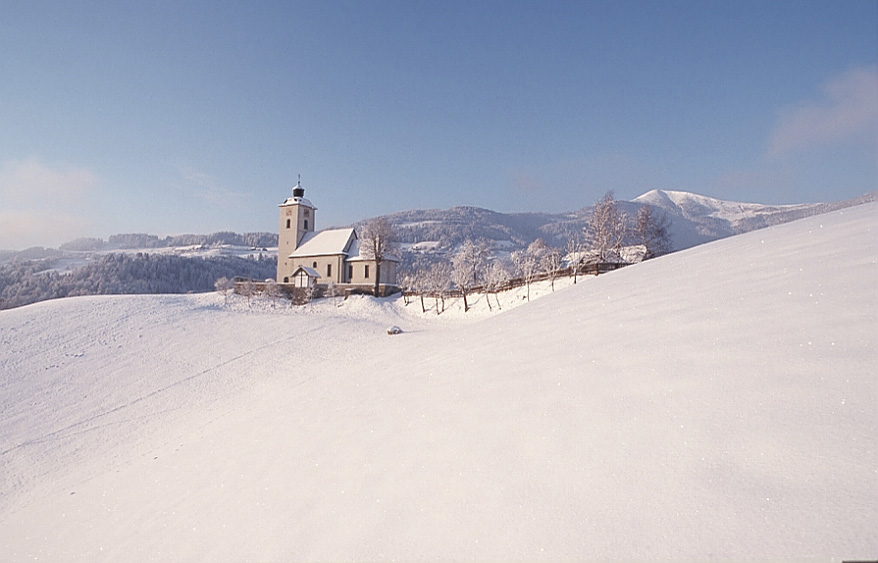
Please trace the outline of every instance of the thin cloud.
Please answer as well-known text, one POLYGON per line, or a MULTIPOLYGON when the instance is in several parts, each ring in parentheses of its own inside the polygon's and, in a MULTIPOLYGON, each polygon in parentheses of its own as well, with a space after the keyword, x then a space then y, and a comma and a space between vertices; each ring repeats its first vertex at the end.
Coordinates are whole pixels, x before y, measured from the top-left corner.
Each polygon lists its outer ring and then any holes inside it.
POLYGON ((849 142, 864 143, 874 149, 878 140, 878 66, 851 70, 827 82, 823 89, 823 94, 819 100, 809 100, 782 110, 769 141, 768 156, 775 157, 816 148, 821 148, 849 142))
POLYGON ((19 249, 35 246, 54 246, 83 235, 91 224, 91 220, 80 213, 88 207, 82 203, 99 183, 97 177, 90 169, 57 164, 49 165, 36 158, 32 157, 24 160, 11 160, 0 163, 0 249, 19 249))
POLYGON ((0 164, 0 199, 9 205, 24 204, 38 204, 59 198, 66 200, 77 197, 94 187, 98 183, 95 174, 86 168, 76 168, 62 165, 50 166, 32 157, 25 160, 10 160, 0 164))
POLYGON ((36 246, 54 247, 79 237, 89 229, 91 225, 90 220, 61 211, 23 210, 1 210, 0 215, 0 249, 7 250, 19 250, 36 246))
POLYGON ((216 207, 227 208, 240 205, 245 198, 243 194, 224 187, 214 178, 208 174, 187 166, 183 166, 179 168, 181 179, 177 186, 182 188, 196 197, 216 207))

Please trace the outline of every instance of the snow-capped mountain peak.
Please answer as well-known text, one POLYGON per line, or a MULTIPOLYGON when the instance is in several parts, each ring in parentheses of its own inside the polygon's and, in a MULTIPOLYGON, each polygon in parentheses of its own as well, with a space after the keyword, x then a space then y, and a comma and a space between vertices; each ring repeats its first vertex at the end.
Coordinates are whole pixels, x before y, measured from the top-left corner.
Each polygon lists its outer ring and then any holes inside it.
POLYGON ((673 247, 678 250, 714 240, 835 210, 875 199, 875 193, 867 194, 858 199, 829 203, 813 203, 782 205, 774 205, 728 201, 688 192, 656 189, 645 193, 631 201, 632 204, 649 205, 660 209, 666 213, 671 221, 671 230, 673 247))

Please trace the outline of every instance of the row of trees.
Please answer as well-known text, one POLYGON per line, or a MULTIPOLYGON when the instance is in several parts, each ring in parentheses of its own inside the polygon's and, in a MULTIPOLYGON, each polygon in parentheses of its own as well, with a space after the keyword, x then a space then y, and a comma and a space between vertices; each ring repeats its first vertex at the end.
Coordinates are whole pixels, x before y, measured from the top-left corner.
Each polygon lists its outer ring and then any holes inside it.
POLYGON ((497 307, 501 307, 498 292, 508 287, 513 278, 526 287, 529 301, 531 283, 540 276, 549 278, 554 291, 554 280, 569 267, 576 283, 580 265, 584 263, 624 262, 622 251, 626 246, 639 245, 645 258, 657 256, 670 251, 669 220, 648 206, 642 206, 633 221, 614 199, 611 191, 595 204, 584 231, 575 230, 568 233, 563 247, 552 247, 539 238, 525 248, 512 252, 508 260, 495 258, 493 244, 485 239, 473 240, 467 238, 452 256, 450 261, 418 262, 401 279, 407 292, 420 296, 421 309, 426 312, 425 297, 434 298, 437 314, 444 310, 445 297, 454 289, 462 296, 465 312, 470 308, 470 295, 476 290, 483 292, 490 309, 492 295, 497 307))
POLYGON ((62 250, 75 251, 94 251, 114 249, 146 249, 197 245, 210 246, 224 245, 257 247, 257 248, 277 246, 277 233, 251 232, 242 234, 226 231, 203 235, 193 234, 173 235, 161 238, 155 235, 132 233, 111 235, 107 242, 99 238, 80 238, 63 244, 58 248, 62 250))
POLYGON ((486 294, 486 302, 491 310, 495 306, 502 308, 498 293, 507 288, 516 278, 527 286, 527 298, 530 299, 530 285, 539 276, 548 274, 554 291, 554 281, 563 269, 563 257, 560 249, 550 247, 539 238, 524 249, 513 252, 508 259, 499 259, 493 256, 493 246, 491 241, 466 239, 449 261, 436 261, 429 263, 418 263, 401 278, 406 293, 418 294, 423 312, 426 311, 425 298, 430 297, 434 299, 437 313, 443 312, 446 298, 454 290, 462 296, 465 312, 471 308, 470 298, 473 292, 478 291, 486 294))

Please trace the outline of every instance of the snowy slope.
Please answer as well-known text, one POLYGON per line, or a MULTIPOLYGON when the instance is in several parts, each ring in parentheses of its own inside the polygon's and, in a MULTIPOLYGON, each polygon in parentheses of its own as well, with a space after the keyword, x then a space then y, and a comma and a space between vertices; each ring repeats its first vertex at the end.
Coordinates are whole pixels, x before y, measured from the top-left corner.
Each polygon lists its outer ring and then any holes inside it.
POLYGON ((244 561, 384 559, 593 559, 868 558, 878 552, 878 450, 876 299, 878 205, 873 203, 700 246, 579 283, 522 307, 470 322, 442 322, 393 300, 356 299, 341 306, 251 311, 241 304, 225 307, 219 295, 68 298, 0 312, 0 547, 4 561, 244 561), (391 338, 383 332, 390 323, 407 331, 391 338))

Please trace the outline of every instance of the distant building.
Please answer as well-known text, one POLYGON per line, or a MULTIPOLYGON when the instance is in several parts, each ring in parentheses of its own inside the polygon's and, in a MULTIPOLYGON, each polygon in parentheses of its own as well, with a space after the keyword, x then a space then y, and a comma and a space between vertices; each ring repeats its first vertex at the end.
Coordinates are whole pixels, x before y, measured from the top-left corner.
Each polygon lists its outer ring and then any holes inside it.
MULTIPOLYGON (((305 191, 299 181, 290 197, 280 205, 277 276, 277 283, 300 285, 304 282, 324 289, 331 281, 339 286, 371 291, 375 282, 376 262, 362 257, 356 232, 353 228, 332 229, 316 232, 315 206, 303 196, 305 191)), ((393 260, 383 260, 380 269, 382 292, 385 294, 397 288, 397 262, 393 260)))

